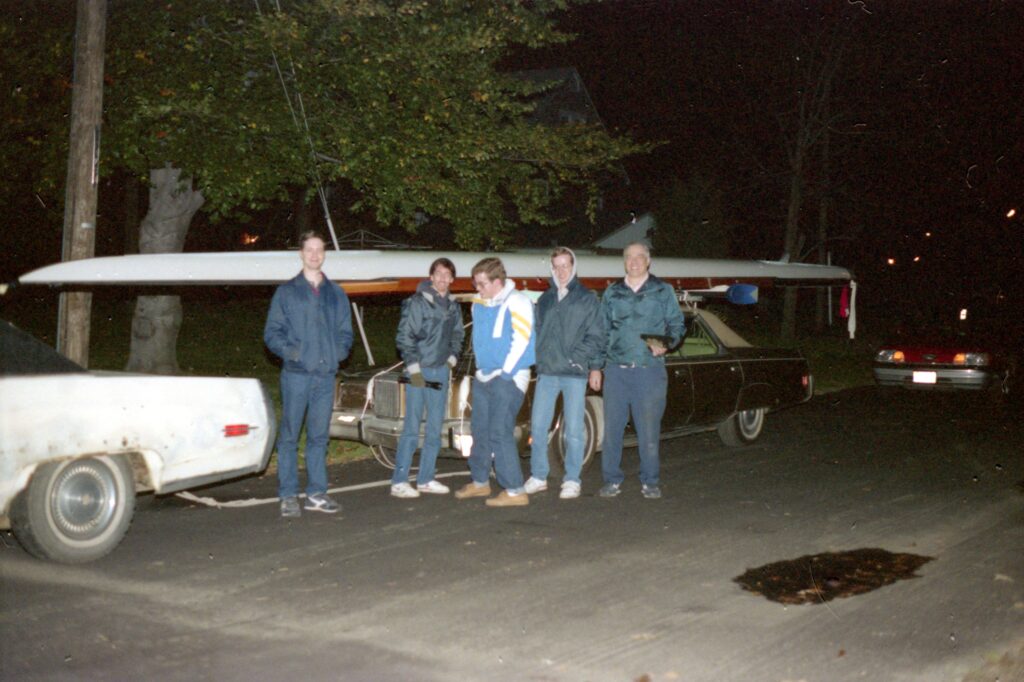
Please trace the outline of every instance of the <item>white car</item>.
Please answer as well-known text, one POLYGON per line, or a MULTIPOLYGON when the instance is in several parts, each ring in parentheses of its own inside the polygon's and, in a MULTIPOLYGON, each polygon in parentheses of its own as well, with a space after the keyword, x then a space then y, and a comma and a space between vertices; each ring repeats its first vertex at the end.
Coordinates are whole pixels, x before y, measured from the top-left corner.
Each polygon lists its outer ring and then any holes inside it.
POLYGON ((69 563, 89 561, 105 555, 121 541, 133 517, 136 490, 167 493, 262 471, 266 467, 274 442, 274 405, 257 379, 165 376, 87 371, 14 326, 0 319, 0 528, 10 528, 26 550, 37 557, 69 563))

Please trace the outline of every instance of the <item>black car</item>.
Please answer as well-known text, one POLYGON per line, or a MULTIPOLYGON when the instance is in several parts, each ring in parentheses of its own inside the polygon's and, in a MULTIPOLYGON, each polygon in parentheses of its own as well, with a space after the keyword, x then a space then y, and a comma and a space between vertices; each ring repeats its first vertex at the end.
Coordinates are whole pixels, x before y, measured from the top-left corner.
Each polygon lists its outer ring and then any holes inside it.
MULTIPOLYGON (((768 411, 808 401, 814 388, 807 361, 798 351, 753 346, 708 310, 686 309, 687 333, 682 343, 665 356, 668 379, 667 405, 662 424, 663 439, 715 429, 724 443, 734 447, 749 444, 760 436, 768 411)), ((393 458, 403 426, 404 402, 400 370, 390 369, 378 373, 342 376, 337 385, 331 425, 331 437, 367 443, 380 463, 393 468, 393 458)), ((442 456, 468 456, 472 436, 470 427, 472 359, 467 352, 450 381, 447 412, 442 433, 442 456)), ((601 446, 604 425, 601 393, 588 394, 585 412, 585 438, 584 467, 588 466, 601 446)), ((524 456, 529 454, 532 384, 518 418, 515 435, 524 456)), ((565 450, 561 435, 561 416, 558 411, 549 429, 551 463, 556 471, 560 469, 565 450)), ((627 434, 626 445, 635 444, 635 438, 627 434)))

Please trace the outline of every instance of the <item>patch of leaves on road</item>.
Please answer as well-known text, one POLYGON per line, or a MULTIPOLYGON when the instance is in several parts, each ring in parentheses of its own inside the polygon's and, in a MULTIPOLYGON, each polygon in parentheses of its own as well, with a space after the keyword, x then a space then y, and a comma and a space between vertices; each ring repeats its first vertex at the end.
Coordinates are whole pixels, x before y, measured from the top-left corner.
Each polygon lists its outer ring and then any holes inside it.
POLYGON ((823 603, 838 597, 847 597, 868 592, 903 579, 916 578, 915 571, 933 558, 905 553, 892 553, 878 548, 867 548, 842 552, 807 555, 795 559, 776 562, 748 570, 733 580, 747 590, 764 596, 770 600, 785 604, 823 603))

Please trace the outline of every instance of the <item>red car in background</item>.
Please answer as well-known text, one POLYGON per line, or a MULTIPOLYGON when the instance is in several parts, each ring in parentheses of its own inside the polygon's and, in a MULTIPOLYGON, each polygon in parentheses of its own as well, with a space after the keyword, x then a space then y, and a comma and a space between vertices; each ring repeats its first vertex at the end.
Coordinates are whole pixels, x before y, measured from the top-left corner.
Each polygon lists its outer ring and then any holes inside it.
POLYGON ((952 324, 932 326, 897 334, 895 340, 880 347, 874 358, 873 371, 876 384, 881 387, 897 387, 929 391, 989 391, 1008 397, 1014 389, 1022 340, 1016 320, 991 317, 974 320, 966 307, 956 313, 957 318, 952 324))

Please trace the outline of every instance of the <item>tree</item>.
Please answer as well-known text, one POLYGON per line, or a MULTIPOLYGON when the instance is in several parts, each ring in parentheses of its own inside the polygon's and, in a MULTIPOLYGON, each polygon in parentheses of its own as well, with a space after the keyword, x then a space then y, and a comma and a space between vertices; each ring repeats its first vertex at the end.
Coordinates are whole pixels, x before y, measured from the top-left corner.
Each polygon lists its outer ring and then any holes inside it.
POLYGON ((732 227, 724 209, 723 193, 715 180, 694 175, 684 180, 674 176, 655 200, 654 214, 657 226, 653 239, 653 247, 659 256, 698 258, 728 258, 732 227))
MULTIPOLYGON (((536 87, 497 71, 496 62, 514 46, 536 47, 570 39, 556 29, 552 14, 568 4, 561 0, 516 1, 324 0, 286 3, 280 12, 266 3, 180 0, 169 3, 112 2, 108 43, 104 170, 126 169, 140 179, 165 166, 169 172, 151 174, 154 196, 179 199, 216 217, 286 199, 289 188, 322 182, 349 182, 361 198, 352 208, 373 210, 379 222, 415 229, 417 211, 449 222, 461 246, 506 246, 514 223, 551 221, 545 210, 566 188, 583 188, 596 203, 598 178, 625 156, 647 148, 590 126, 546 128, 525 121, 536 87)), ((132 367, 155 369, 133 349, 148 344, 172 348, 177 326, 173 302, 164 307, 140 304, 132 329, 136 335, 152 332, 149 340, 133 337, 132 367)), ((151 243, 181 248, 189 221, 166 202, 156 201, 142 223, 156 236, 151 243)))

